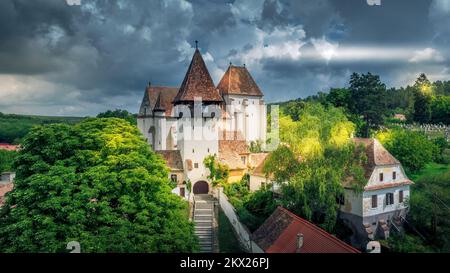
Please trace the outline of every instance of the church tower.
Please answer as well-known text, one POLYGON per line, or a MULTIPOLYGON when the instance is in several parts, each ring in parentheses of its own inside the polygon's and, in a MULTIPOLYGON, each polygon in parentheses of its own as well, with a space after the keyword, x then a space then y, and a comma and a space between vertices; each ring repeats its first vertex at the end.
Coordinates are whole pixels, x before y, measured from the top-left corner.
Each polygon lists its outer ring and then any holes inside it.
POLYGON ((215 110, 219 109, 224 100, 215 86, 200 52, 197 46, 181 86, 173 102, 176 116, 178 117, 178 130, 177 146, 181 153, 187 177, 194 183, 199 180, 207 181, 207 171, 203 163, 204 158, 210 155, 218 154, 219 127, 218 120, 219 114, 215 110))

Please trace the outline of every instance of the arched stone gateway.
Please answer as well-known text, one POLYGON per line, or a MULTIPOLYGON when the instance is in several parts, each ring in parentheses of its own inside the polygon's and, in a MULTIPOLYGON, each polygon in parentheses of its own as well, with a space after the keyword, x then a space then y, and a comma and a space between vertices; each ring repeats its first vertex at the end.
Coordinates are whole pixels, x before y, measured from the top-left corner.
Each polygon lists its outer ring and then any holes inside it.
POLYGON ((205 181, 199 181, 195 183, 193 187, 193 193, 196 194, 208 194, 209 192, 209 186, 207 182, 205 181))

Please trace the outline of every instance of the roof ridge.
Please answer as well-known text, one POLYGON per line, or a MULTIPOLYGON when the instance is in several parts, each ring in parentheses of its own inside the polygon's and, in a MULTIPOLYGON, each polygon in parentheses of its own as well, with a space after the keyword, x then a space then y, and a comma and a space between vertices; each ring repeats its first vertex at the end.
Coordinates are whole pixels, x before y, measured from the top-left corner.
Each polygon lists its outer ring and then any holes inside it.
POLYGON ((326 237, 331 239, 340 245, 352 251, 361 252, 339 239, 335 236, 329 233, 323 229, 316 225, 304 219, 290 211, 285 208, 281 206, 278 206, 278 208, 287 213, 304 224, 305 224, 319 232, 326 237))

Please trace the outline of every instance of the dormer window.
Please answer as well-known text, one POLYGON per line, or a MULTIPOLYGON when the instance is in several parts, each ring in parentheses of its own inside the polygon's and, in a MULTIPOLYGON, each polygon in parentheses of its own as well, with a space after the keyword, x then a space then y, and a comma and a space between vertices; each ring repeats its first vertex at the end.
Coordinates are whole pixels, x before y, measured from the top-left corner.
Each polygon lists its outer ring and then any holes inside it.
POLYGON ((384 178, 384 174, 382 173, 380 173, 379 176, 379 181, 382 182, 383 182, 384 178))

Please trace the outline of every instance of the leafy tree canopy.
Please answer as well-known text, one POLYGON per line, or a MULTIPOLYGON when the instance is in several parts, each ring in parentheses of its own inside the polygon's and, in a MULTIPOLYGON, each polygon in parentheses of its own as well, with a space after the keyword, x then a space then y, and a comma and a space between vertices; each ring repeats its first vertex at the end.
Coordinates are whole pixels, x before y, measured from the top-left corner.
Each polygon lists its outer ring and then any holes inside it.
POLYGON ((134 125, 138 124, 137 123, 137 115, 129 113, 127 110, 116 109, 114 110, 108 110, 105 112, 100 113, 96 116, 99 118, 118 118, 123 119, 134 125))
POLYGON ((192 225, 185 216, 186 203, 170 192, 168 173, 163 160, 151 151, 136 128, 120 119, 89 119, 75 125, 56 124, 34 128, 23 141, 22 148, 15 162, 17 173, 14 190, 7 195, 6 203, 0 211, 0 249, 4 252, 65 252, 67 243, 71 241, 80 241, 82 252, 191 252, 196 250, 196 239, 192 225))
POLYGON ((17 153, 17 152, 14 151, 0 150, 0 174, 3 172, 13 171, 13 168, 12 166, 17 153))
POLYGON ((395 129, 378 133, 376 137, 390 153, 400 161, 405 169, 409 172, 415 173, 423 169, 427 163, 440 156, 439 153, 440 152, 439 147, 429 140, 427 138, 423 133, 399 129, 395 129))

